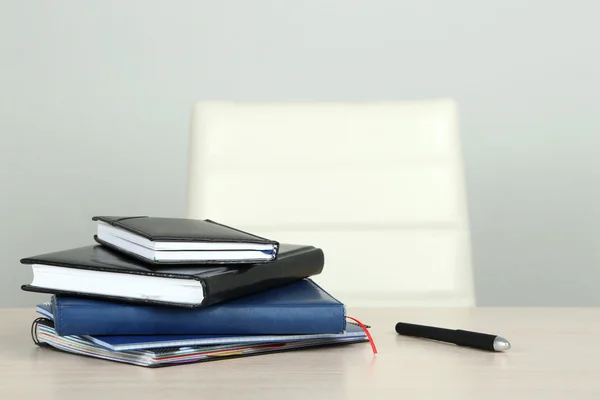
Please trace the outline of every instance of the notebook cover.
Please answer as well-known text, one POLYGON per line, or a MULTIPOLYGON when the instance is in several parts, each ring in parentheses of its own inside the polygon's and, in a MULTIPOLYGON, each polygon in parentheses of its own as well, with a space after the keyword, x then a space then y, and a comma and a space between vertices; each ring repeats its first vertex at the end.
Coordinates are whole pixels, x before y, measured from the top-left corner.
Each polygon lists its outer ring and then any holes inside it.
MULTIPOLYGON (((178 334, 164 335, 77 335, 111 351, 121 351, 171 347, 206 346, 238 344, 261 344, 288 341, 301 341, 323 339, 361 338, 367 335, 357 324, 350 322, 344 331, 337 333, 286 334, 253 334, 245 335, 241 334, 205 335, 178 334)), ((53 321, 55 330, 59 336, 75 336, 59 334, 56 327, 61 318, 56 318, 52 311, 52 306, 49 302, 37 306, 37 312, 53 321)))
POLYGON ((162 306, 139 305, 58 295, 51 298, 51 312, 55 317, 55 328, 59 335, 273 335, 342 333, 346 327, 345 306, 310 279, 304 279, 299 281, 262 292, 211 306, 191 310, 162 306))
POLYGON ((22 264, 40 264, 101 271, 163 277, 177 279, 192 279, 201 282, 204 290, 204 300, 197 304, 182 304, 148 298, 143 300, 121 296, 111 296, 73 291, 67 291, 38 287, 30 284, 20 286, 24 291, 75 296, 144 304, 158 304, 185 307, 203 307, 270 289, 321 273, 324 265, 324 255, 322 250, 313 246, 304 245, 282 244, 280 248, 280 255, 277 260, 264 264, 208 265, 188 265, 180 267, 151 265, 100 245, 87 246, 20 259, 22 264))
MULTIPOLYGON (((213 264, 251 263, 255 264, 272 262, 278 255, 279 245, 277 241, 258 236, 208 219, 204 220, 197 219, 138 216, 94 216, 91 220, 100 221, 143 237, 151 241, 174 242, 219 242, 265 244, 270 244, 274 245, 273 258, 269 260, 234 260, 212 261, 213 264)), ((128 251, 103 240, 94 235, 94 240, 102 245, 121 252, 150 264, 204 264, 209 262, 200 260, 149 260, 135 253, 128 251)))
POLYGON ((136 253, 120 247, 101 239, 96 235, 92 236, 96 242, 101 245, 134 258, 147 264, 158 265, 172 265, 191 264, 202 265, 235 264, 262 264, 274 262, 278 254, 278 246, 273 250, 271 259, 257 260, 259 259, 236 259, 212 260, 155 260, 157 259, 151 260, 146 258, 136 253))
POLYGON ((31 330, 33 342, 40 347, 73 354, 146 367, 161 367, 208 361, 222 360, 237 357, 249 356, 290 350, 356 343, 369 341, 365 334, 350 337, 275 342, 263 344, 235 344, 225 345, 159 348, 123 351, 111 351, 82 337, 76 336, 58 336, 54 330, 52 321, 46 318, 38 318, 32 324, 31 330))
POLYGON ((128 217, 120 216, 96 216, 91 219, 97 221, 101 221, 118 228, 126 230, 152 241, 224 242, 241 243, 270 244, 277 245, 277 241, 272 240, 265 238, 210 220, 206 220, 179 218, 171 218, 140 216, 132 216, 128 217))

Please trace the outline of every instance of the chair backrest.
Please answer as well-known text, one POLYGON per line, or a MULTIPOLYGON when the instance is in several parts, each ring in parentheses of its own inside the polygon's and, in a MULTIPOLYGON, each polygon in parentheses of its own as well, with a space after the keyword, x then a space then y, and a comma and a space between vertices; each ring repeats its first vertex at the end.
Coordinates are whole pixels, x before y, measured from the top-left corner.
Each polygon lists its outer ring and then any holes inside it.
POLYGON ((472 282, 470 243, 457 107, 453 100, 440 99, 427 101, 356 103, 331 102, 299 103, 225 102, 200 102, 194 106, 191 130, 188 187, 188 217, 213 219, 281 242, 309 244, 321 247, 325 254, 324 272, 313 279, 333 295, 350 306, 414 306, 471 306, 475 303, 472 282))

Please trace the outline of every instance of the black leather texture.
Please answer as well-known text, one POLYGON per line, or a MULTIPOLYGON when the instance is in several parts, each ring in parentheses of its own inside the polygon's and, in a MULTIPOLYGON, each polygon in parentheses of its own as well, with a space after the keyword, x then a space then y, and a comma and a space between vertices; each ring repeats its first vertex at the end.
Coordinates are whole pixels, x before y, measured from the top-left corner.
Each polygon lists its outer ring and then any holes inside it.
POLYGON ((164 266, 146 263, 102 245, 93 245, 34 256, 21 259, 21 264, 39 264, 82 269, 163 277, 177 279, 193 279, 201 282, 204 289, 204 299, 201 304, 188 305, 168 303, 151 299, 144 300, 57 290, 26 285, 21 286, 23 291, 81 296, 141 303, 167 304, 176 306, 197 307, 205 306, 259 292, 298 280, 320 274, 324 266, 324 252, 319 248, 305 245, 281 244, 278 259, 268 263, 255 264, 205 265, 189 264, 164 266))
POLYGON ((170 218, 139 216, 130 217, 120 216, 96 216, 91 219, 97 221, 101 221, 118 228, 123 229, 153 241, 190 241, 223 242, 269 244, 278 245, 277 241, 272 240, 265 238, 210 220, 205 220, 178 218, 170 218))

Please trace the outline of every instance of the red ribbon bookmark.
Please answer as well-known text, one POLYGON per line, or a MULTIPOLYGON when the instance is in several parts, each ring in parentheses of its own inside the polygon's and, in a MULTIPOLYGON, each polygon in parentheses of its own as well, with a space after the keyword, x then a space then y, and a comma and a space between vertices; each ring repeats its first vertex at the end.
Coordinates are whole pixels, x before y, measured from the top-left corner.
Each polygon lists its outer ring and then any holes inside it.
POLYGON ((377 354, 377 350, 373 339, 367 328, 363 323, 356 319, 352 317, 346 316, 346 318, 350 319, 356 322, 363 330, 366 334, 369 340, 373 353, 373 354, 377 354))

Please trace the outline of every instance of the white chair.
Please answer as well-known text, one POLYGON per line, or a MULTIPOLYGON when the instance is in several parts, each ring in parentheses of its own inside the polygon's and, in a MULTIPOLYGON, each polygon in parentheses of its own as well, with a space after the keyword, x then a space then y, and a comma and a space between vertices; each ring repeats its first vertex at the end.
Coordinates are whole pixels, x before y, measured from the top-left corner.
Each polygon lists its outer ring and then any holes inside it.
POLYGON ((451 100, 442 99, 428 101, 356 103, 329 102, 301 103, 202 102, 194 106, 189 150, 188 217, 213 219, 281 242, 309 244, 322 248, 325 254, 324 272, 313 279, 333 295, 350 306, 471 306, 475 304, 470 257, 470 239, 459 131, 457 105, 451 100))

